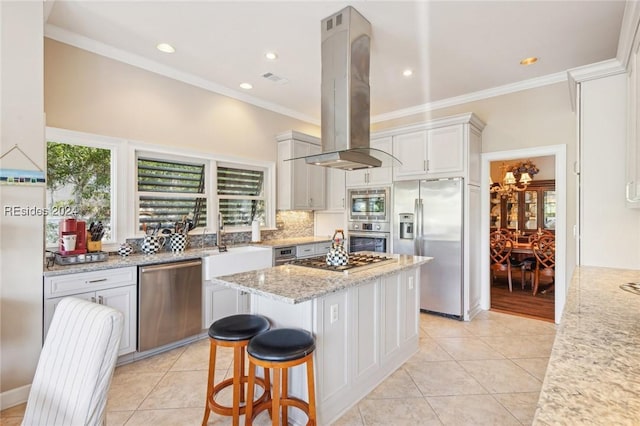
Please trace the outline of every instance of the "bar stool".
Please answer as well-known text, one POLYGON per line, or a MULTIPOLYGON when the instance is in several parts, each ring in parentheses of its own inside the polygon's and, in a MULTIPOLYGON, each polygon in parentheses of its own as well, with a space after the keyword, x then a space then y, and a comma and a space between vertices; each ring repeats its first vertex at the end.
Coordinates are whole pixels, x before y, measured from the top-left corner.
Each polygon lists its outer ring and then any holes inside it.
POLYGON ((287 328, 269 330, 251 339, 247 348, 249 363, 248 400, 253 398, 253 384, 258 380, 255 376, 256 365, 273 370, 273 389, 269 399, 252 406, 248 404, 245 415, 245 425, 250 425, 257 414, 265 409, 270 409, 272 417, 272 425, 277 426, 279 422, 280 409, 282 409, 282 425, 288 425, 288 406, 296 407, 306 413, 308 417, 308 425, 315 426, 317 422, 316 417, 313 358, 313 352, 315 348, 315 340, 311 333, 304 330, 287 328), (288 395, 288 368, 300 365, 306 363, 308 395, 308 402, 288 395))
POLYGON ((264 391, 260 398, 253 403, 263 402, 270 399, 270 382, 268 369, 266 370, 264 379, 254 377, 250 394, 249 402, 240 407, 240 402, 245 402, 244 384, 248 382, 248 378, 245 374, 245 350, 251 338, 270 329, 270 324, 266 318, 259 315, 240 314, 226 317, 216 321, 210 326, 208 333, 210 340, 210 353, 206 403, 202 426, 206 425, 211 411, 226 416, 233 416, 232 424, 235 426, 239 425, 239 416, 244 414, 247 406, 252 406, 254 392, 253 388, 256 384, 262 387, 264 391), (233 377, 224 380, 217 384, 214 383, 217 346, 226 347, 232 347, 234 352, 233 371, 233 377), (215 399, 218 393, 231 385, 233 389, 233 402, 231 407, 219 404, 215 399))

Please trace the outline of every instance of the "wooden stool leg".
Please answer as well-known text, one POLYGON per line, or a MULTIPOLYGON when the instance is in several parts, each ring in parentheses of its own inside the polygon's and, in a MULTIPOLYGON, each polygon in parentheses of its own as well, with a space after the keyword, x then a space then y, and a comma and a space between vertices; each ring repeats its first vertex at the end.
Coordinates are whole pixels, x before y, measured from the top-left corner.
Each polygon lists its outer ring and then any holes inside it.
POLYGON ((234 348, 234 361, 233 384, 233 392, 232 415, 232 426, 239 426, 240 406, 240 388, 242 385, 240 378, 241 376, 241 371, 242 359, 240 358, 242 355, 242 349, 239 345, 234 348))
MULTIPOLYGON (((282 368, 282 384, 281 399, 288 399, 288 368, 282 368)), ((288 425, 288 405, 282 405, 282 425, 288 425)))
POLYGON ((255 364, 249 361, 248 381, 247 398, 248 404, 246 404, 245 415, 245 426, 251 426, 252 424, 253 406, 252 402, 254 398, 255 374, 255 364))
POLYGON ((210 343, 210 350, 209 367, 207 387, 207 393, 205 405, 205 410, 203 419, 202 426, 205 426, 208 422, 210 411, 209 401, 212 399, 213 395, 214 382, 215 370, 216 352, 217 346, 212 340, 210 343))
POLYGON ((280 372, 280 368, 274 368, 274 379, 272 397, 272 426, 279 426, 280 409, 281 376, 280 372))
POLYGON ((312 354, 307 361, 307 372, 308 394, 308 399, 309 411, 308 415, 309 419, 308 424, 311 426, 316 426, 317 422, 316 416, 315 393, 314 368, 313 357, 312 354))
MULTIPOLYGON (((245 346, 241 347, 240 356, 241 363, 240 366, 241 376, 242 378, 245 374, 245 346)), ((245 391, 244 386, 242 382, 240 382, 240 402, 246 402, 245 395, 245 391)))
MULTIPOLYGON (((264 375, 264 381, 265 387, 264 391, 267 396, 268 399, 271 399, 271 388, 270 373, 270 369, 266 367, 263 367, 264 375)), ((268 410, 269 417, 273 416, 272 415, 272 410, 271 406, 268 410)))

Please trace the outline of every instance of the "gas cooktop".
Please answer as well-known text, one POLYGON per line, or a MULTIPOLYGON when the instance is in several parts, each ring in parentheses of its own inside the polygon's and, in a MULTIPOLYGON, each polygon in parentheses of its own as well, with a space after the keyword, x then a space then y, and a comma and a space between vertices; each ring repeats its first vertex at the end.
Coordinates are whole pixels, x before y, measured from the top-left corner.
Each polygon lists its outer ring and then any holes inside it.
POLYGON ((349 253, 349 260, 347 265, 335 266, 327 265, 326 260, 326 256, 321 256, 303 259, 298 259, 291 262, 294 265, 332 271, 336 271, 340 272, 349 270, 353 271, 366 269, 391 263, 395 261, 393 257, 382 254, 356 253, 349 253))

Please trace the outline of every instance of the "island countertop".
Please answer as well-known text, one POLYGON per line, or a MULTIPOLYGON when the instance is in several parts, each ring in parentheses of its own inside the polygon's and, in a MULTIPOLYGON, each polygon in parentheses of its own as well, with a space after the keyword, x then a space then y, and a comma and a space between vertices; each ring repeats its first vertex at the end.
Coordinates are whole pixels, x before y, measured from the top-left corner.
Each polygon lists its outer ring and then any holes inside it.
POLYGON ((640 295, 621 290, 620 285, 640 282, 640 271, 595 267, 578 267, 574 273, 563 315, 557 332, 534 419, 534 425, 616 424, 621 425, 637 425, 640 420, 640 295))
POLYGON ((285 265, 248 272, 218 277, 211 280, 216 283, 290 304, 297 304, 357 285, 381 277, 424 264, 430 261, 432 257, 427 257, 393 254, 394 262, 387 263, 366 269, 340 272, 312 268, 294 265, 285 265))

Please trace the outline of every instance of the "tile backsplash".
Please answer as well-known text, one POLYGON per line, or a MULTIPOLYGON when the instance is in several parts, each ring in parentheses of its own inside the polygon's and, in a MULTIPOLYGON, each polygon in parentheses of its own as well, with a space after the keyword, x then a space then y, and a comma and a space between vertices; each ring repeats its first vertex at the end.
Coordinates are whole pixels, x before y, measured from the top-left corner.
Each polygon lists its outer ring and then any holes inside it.
MULTIPOLYGON (((276 230, 266 230, 261 232, 261 240, 267 241, 280 239, 313 236, 314 234, 314 215, 312 211, 276 211, 276 230)), ((216 233, 204 234, 190 234, 187 243, 187 248, 210 247, 215 246, 217 238, 216 233)), ((222 243, 228 245, 246 244, 251 242, 251 231, 243 232, 223 233, 222 239, 222 243)), ((143 238, 133 238, 126 241, 133 246, 135 252, 140 253, 143 238)), ((160 251, 170 251, 170 247, 168 241, 160 251)))

